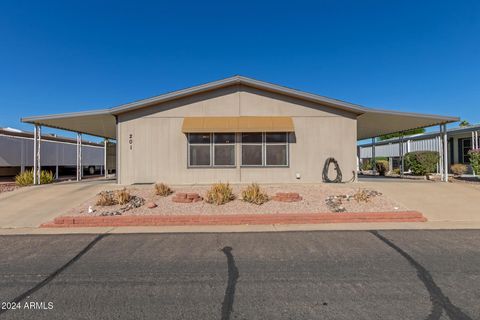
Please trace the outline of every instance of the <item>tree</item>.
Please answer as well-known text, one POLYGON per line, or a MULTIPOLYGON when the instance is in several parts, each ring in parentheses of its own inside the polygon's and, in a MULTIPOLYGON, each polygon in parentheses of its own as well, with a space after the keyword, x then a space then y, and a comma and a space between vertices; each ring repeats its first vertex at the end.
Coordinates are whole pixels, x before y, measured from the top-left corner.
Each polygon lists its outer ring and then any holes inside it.
POLYGON ((380 141, 389 139, 394 138, 401 137, 402 135, 407 136, 417 134, 425 133, 425 129, 423 128, 416 128, 418 129, 413 129, 405 131, 402 133, 394 133, 381 136, 379 138, 380 141))
POLYGON ((466 127, 470 126, 470 123, 466 120, 462 120, 459 125, 461 127, 466 127))

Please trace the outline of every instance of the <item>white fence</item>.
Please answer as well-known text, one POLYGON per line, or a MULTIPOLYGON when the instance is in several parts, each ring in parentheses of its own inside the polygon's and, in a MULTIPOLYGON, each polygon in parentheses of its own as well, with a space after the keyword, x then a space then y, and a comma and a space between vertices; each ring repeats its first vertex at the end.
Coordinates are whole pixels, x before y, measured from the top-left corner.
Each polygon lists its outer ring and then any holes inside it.
MULTIPOLYGON (((0 167, 16 167, 33 166, 33 139, 31 138, 0 135, 0 167)), ((41 140, 41 166, 76 166, 76 144, 66 142, 41 140)), ((82 150, 82 166, 100 166, 104 164, 104 148, 100 146, 83 145, 82 150)))
MULTIPOLYGON (((416 151, 440 151, 441 147, 439 137, 433 137, 428 139, 416 140, 409 140, 405 139, 403 143, 403 155, 406 153, 416 151)), ((393 143, 375 145, 375 157, 400 157, 400 142, 391 142, 393 143)), ((360 147, 360 159, 368 158, 372 157, 372 146, 367 146, 365 147, 360 147)))

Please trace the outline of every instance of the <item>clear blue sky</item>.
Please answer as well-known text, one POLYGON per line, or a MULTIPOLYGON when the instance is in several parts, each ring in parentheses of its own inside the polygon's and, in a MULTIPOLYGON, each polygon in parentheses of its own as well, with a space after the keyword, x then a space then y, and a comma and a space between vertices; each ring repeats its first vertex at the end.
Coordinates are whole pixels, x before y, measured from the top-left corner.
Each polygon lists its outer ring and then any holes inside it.
POLYGON ((266 2, 248 1, 193 2, 169 1, 164 3, 135 1, 130 3, 99 1, 35 1, 28 2, 11 0, 0 3, 0 125, 32 130, 30 125, 20 123, 20 117, 24 116, 104 108, 238 74, 372 107, 459 116, 473 123, 480 122, 480 1, 313 1, 266 2))

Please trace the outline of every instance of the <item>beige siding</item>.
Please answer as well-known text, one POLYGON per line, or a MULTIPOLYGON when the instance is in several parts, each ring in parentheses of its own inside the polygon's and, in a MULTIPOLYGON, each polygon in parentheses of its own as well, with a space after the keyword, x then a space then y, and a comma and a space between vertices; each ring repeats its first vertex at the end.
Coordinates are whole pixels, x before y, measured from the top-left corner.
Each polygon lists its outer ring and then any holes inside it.
POLYGON ((120 168, 119 183, 126 184, 162 181, 172 184, 197 184, 217 182, 246 183, 252 182, 267 183, 294 182, 321 182, 323 164, 327 157, 334 156, 339 162, 345 179, 350 179, 356 166, 356 117, 352 114, 292 98, 261 91, 243 86, 236 85, 231 87, 133 111, 119 116, 119 164, 120 168), (292 116, 295 127, 295 133, 290 144, 289 168, 240 168, 240 151, 237 145, 237 168, 187 168, 187 138, 181 131, 182 122, 184 116, 292 116), (130 150, 129 137, 131 133, 133 142, 130 150), (302 174, 300 181, 295 178, 296 173, 302 174))

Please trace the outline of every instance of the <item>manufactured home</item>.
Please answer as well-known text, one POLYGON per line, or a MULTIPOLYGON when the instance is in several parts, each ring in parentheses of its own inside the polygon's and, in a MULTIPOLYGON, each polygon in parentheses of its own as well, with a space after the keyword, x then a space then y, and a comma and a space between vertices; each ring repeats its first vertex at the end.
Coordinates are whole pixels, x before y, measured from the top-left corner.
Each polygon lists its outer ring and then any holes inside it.
POLYGON ((357 141, 390 133, 420 127, 425 127, 459 121, 456 117, 402 112, 374 109, 240 76, 228 78, 107 109, 52 115, 27 117, 22 120, 38 127, 46 126, 117 140, 116 152, 117 180, 120 184, 152 183, 160 180, 173 184, 201 184, 221 181, 233 183, 317 183, 323 181, 322 171, 325 163, 329 158, 335 158, 344 181, 355 181, 357 166, 357 141))

